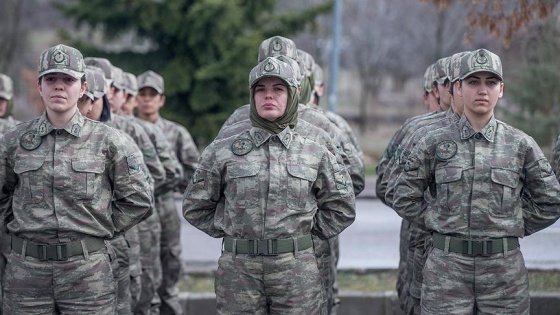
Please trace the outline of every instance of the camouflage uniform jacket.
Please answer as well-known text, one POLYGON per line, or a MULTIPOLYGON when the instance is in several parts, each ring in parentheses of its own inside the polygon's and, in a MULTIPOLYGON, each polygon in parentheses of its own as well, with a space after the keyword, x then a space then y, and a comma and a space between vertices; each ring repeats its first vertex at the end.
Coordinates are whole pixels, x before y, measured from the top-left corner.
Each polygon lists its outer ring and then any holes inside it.
POLYGON ((416 221, 424 219, 428 229, 444 234, 468 238, 496 238, 512 236, 519 237, 536 232, 554 223, 560 216, 560 186, 549 163, 533 139, 519 130, 497 120, 493 117, 481 132, 475 132, 464 115, 459 122, 430 132, 420 140, 408 157, 399 177, 396 181, 393 208, 403 218, 416 221), (428 208, 423 194, 432 183, 435 188, 435 199, 428 208))
POLYGON ((182 177, 182 167, 177 158, 173 149, 161 130, 156 125, 149 122, 133 116, 127 117, 137 123, 142 127, 143 127, 154 146, 158 157, 163 166, 165 173, 165 181, 156 186, 155 193, 157 195, 173 190, 182 177))
POLYGON ((407 119, 403 125, 398 129, 390 140, 383 154, 380 158, 376 167, 377 178, 376 181, 376 195, 381 201, 389 206, 392 205, 385 203, 386 183, 388 179, 386 173, 389 162, 397 153, 398 148, 401 143, 416 130, 415 126, 421 121, 427 119, 433 121, 441 119, 445 115, 440 112, 428 112, 430 113, 423 114, 407 119))
POLYGON ((142 153, 144 161, 147 167, 156 187, 162 184, 166 177, 164 168, 156 152, 156 149, 144 129, 131 119, 117 114, 112 114, 111 119, 105 122, 109 126, 122 131, 130 136, 142 153))
POLYGON ((350 143, 354 148, 363 164, 365 165, 365 157, 358 140, 349 124, 343 117, 338 114, 328 110, 326 110, 317 106, 313 108, 315 108, 321 112, 346 135, 346 138, 350 140, 350 143))
POLYGON ((560 182, 560 137, 559 135, 553 147, 552 154, 551 165, 556 175, 560 182))
POLYGON ((212 142, 203 152, 199 165, 184 195, 183 208, 184 217, 194 226, 213 237, 229 236, 239 238, 289 238, 313 233, 323 238, 330 238, 340 233, 355 220, 355 200, 347 171, 325 147, 302 137, 288 128, 277 135, 273 135, 262 129, 254 127, 238 135, 212 142))
POLYGON ((154 124, 163 131, 165 136, 175 152, 175 154, 183 168, 183 177, 175 189, 176 191, 183 192, 188 184, 192 175, 198 164, 199 154, 198 148, 194 142, 192 137, 186 128, 179 124, 160 117, 156 120, 154 124))
MULTIPOLYGON (((360 158, 359 154, 351 144, 351 142, 344 133, 323 114, 318 110, 303 104, 298 104, 298 115, 299 119, 303 120, 321 129, 325 130, 334 141, 338 148, 341 157, 350 175, 355 194, 357 195, 365 188, 365 166, 360 158)), ((226 121, 222 127, 222 129, 234 123, 249 119, 249 105, 244 105, 237 109, 226 121)))
MULTIPOLYGON (((149 185, 141 168, 142 155, 135 145, 130 145, 120 133, 102 123, 86 119, 78 111, 63 129, 55 129, 46 118, 46 114, 18 125, 3 136, 0 141, 0 182, 4 183, 0 195, 0 211, 10 233, 26 239, 42 243, 54 243, 74 241, 82 238, 87 235, 103 238, 112 238, 116 233, 125 231, 150 213, 152 196, 149 185)), ((7 227, 2 225, 3 231, 7 227)))
POLYGON ((382 179, 376 188, 377 192, 384 193, 384 202, 388 205, 392 205, 394 194, 393 185, 399 174, 397 172, 403 169, 401 168, 396 171, 395 172, 397 164, 401 163, 419 141, 423 137, 429 132, 447 126, 452 123, 458 123, 460 118, 452 108, 441 114, 427 116, 423 119, 416 120, 415 128, 409 128, 410 134, 404 137, 402 143, 398 145, 393 156, 388 163, 382 179))

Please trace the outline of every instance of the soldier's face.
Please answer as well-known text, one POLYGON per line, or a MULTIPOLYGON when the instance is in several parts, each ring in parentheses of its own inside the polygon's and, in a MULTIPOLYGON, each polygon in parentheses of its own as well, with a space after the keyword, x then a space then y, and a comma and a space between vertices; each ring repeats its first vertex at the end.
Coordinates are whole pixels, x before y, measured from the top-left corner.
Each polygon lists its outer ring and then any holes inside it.
POLYGON ((488 72, 478 72, 464 79, 458 90, 458 94, 462 96, 464 107, 464 113, 467 114, 481 116, 487 116, 492 115, 498 100, 503 96, 503 82, 500 81, 498 77, 488 72))
POLYGON ((282 80, 274 77, 260 79, 255 86, 253 95, 257 113, 261 117, 270 121, 273 121, 282 116, 286 110, 288 98, 288 88, 282 80))
POLYGON ((122 107, 122 112, 127 115, 132 115, 134 110, 137 106, 138 105, 137 98, 133 96, 129 96, 125 102, 122 107))
POLYGON ((101 115, 103 108, 103 99, 101 98, 97 98, 92 104, 91 110, 87 113, 87 117, 93 120, 98 121, 100 120, 101 115))
POLYGON ((448 89, 449 85, 448 86, 449 82, 444 84, 438 84, 438 91, 440 98, 439 103, 441 108, 445 111, 449 109, 451 105, 451 94, 450 94, 448 89))
POLYGON ((140 89, 137 98, 138 104, 137 108, 140 113, 147 115, 153 114, 159 111, 159 109, 163 106, 165 99, 163 95, 158 94, 156 90, 150 87, 147 87, 140 89))
POLYGON ((78 98, 84 93, 87 86, 86 83, 82 84, 81 81, 69 75, 62 73, 50 73, 43 76, 39 85, 39 90, 44 104, 45 104, 47 112, 52 113, 65 113, 76 109, 78 98))
POLYGON ((108 93, 108 99, 111 106, 112 113, 113 112, 120 112, 122 107, 126 100, 126 94, 124 90, 121 90, 113 86, 109 89, 113 92, 112 93, 108 93))
POLYGON ((5 98, 0 98, 0 117, 4 117, 6 114, 7 109, 8 105, 8 100, 4 99, 5 98))
POLYGON ((84 99, 78 102, 78 109, 82 115, 87 117, 87 115, 91 110, 93 104, 92 100, 86 97, 84 99))

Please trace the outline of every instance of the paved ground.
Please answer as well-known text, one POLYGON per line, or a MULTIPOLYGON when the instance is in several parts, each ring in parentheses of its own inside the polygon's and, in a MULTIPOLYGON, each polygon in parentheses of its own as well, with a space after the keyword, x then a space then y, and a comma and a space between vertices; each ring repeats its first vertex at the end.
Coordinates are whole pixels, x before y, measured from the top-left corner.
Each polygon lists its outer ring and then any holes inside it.
MULTIPOLYGON (((379 269, 397 269, 398 255, 399 232, 401 219, 396 215, 394 211, 381 203, 378 199, 374 198, 374 184, 375 178, 371 177, 366 183, 366 188, 357 201, 357 214, 356 221, 340 235, 341 253, 339 264, 339 269, 356 269, 360 270, 379 269)), ((188 222, 182 219, 182 240, 183 248, 182 257, 185 263, 187 272, 206 271, 214 269, 217 265, 221 247, 221 239, 214 239, 192 227, 188 222)), ((560 221, 552 226, 540 232, 521 240, 521 246, 525 259, 527 267, 531 269, 560 269, 560 221)), ((178 210, 180 209, 180 198, 177 202, 178 210)))

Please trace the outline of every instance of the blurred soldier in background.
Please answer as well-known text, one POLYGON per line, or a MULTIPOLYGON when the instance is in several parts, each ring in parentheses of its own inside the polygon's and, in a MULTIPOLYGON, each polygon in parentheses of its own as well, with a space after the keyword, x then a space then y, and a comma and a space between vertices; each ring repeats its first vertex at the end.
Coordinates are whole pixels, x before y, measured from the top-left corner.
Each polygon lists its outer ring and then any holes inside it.
POLYGON ((15 125, 20 122, 12 118, 13 105, 13 99, 14 91, 13 80, 8 76, 4 74, 0 73, 0 133, 2 133, 8 128, 15 125))
POLYGON ((180 219, 173 196, 175 192, 183 193, 198 164, 199 152, 188 130, 180 124, 170 121, 161 117, 159 112, 165 102, 163 77, 153 71, 149 70, 137 76, 139 92, 138 97, 138 117, 155 125, 161 129, 174 150, 176 156, 182 167, 182 176, 179 182, 168 190, 156 193, 156 206, 160 212, 160 217, 162 229, 161 242, 162 283, 158 291, 162 304, 160 309, 162 314, 182 314, 182 308, 179 302, 177 283, 181 274, 182 263, 180 259, 181 250, 180 237, 180 219))
MULTIPOLYGON (((385 200, 385 204, 392 204, 394 193, 393 185, 399 174, 397 173, 400 169, 395 165, 405 160, 405 156, 409 153, 415 145, 427 132, 447 126, 452 123, 457 123, 463 112, 463 105, 462 100, 457 93, 453 94, 453 83, 459 79, 452 75, 451 63, 459 67, 461 57, 468 52, 464 52, 455 54, 449 58, 450 62, 446 63, 447 68, 449 93, 453 96, 450 109, 443 115, 433 115, 418 121, 416 128, 411 129, 412 133, 406 136, 398 147, 395 154, 391 159, 386 169, 384 177, 380 184, 382 187, 386 187, 385 200)), ((430 234, 424 225, 416 222, 409 222, 407 233, 409 238, 400 241, 406 243, 408 250, 406 254, 405 269, 404 273, 407 277, 403 292, 401 296, 401 302, 406 314, 420 314, 420 308, 421 291, 422 281, 422 272, 427 255, 427 250, 431 245, 431 241, 430 234)), ((426 199, 430 200, 430 190, 426 194, 426 199)))

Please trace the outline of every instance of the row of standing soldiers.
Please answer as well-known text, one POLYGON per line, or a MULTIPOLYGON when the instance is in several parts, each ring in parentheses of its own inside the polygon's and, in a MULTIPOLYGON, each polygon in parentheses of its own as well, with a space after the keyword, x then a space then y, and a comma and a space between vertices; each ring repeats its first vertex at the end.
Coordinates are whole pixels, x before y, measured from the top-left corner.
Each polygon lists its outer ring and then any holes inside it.
MULTIPOLYGON (((233 259, 268 257, 282 264, 278 256, 288 254, 306 267, 283 276, 280 285, 286 293, 289 283, 298 283, 301 290, 275 296, 272 290, 264 294, 264 305, 257 305, 233 297, 253 293, 254 285, 242 286, 236 277, 240 271, 223 274, 222 259, 215 279, 219 314, 234 314, 244 311, 252 313, 273 313, 278 310, 295 314, 335 314, 338 306, 336 271, 338 259, 338 234, 355 219, 355 198, 364 188, 365 174, 363 153, 348 123, 341 117, 317 106, 323 91, 323 73, 310 54, 296 48, 292 40, 278 35, 261 42, 257 67, 250 73, 251 105, 242 106, 231 115, 214 141, 200 158, 192 138, 185 128, 161 117, 158 112, 165 102, 163 78, 152 70, 136 76, 123 71, 104 58, 84 57, 74 47, 55 45, 42 53, 39 62, 38 87, 45 109, 44 115, 19 124, 6 116, 1 120, 3 132, 0 147, 2 193, 0 197, 4 250, 3 309, 5 313, 182 314, 177 285, 181 269, 180 222, 173 197, 175 192, 184 193, 183 209, 186 220, 213 237, 223 237, 223 255, 233 252, 233 259), (216 207, 228 208, 231 197, 243 213, 242 231, 228 230, 235 226, 216 228, 219 220, 234 220, 210 215, 200 221, 197 206, 205 207, 193 194, 213 179, 207 168, 216 142, 229 143, 228 151, 240 159, 253 157, 266 142, 282 143, 289 154, 287 160, 281 151, 266 153, 291 179, 273 188, 274 171, 270 160, 244 160, 239 175, 255 185, 268 185, 271 193, 262 195, 242 195, 252 190, 241 186, 237 178, 217 186, 222 195, 216 207), (290 91, 287 111, 273 123, 255 108, 253 95, 261 95, 261 84, 271 78, 278 78, 290 91), (276 218, 279 227, 256 218, 251 204, 268 219, 276 218), (288 193, 277 208, 272 209, 273 194, 288 193), (257 252, 243 252, 243 245, 252 240, 257 252), (304 155, 293 153, 302 138, 304 155), (253 236, 246 226, 253 226, 263 234, 253 236), (274 244, 274 249, 267 247, 263 253, 263 243, 274 244), (294 242, 286 248, 284 238, 294 242), (205 228, 210 218, 212 229, 205 228)), ((261 293, 269 289, 268 271, 262 270, 256 275, 263 286, 261 293)), ((12 96, 1 95, 8 105, 13 106, 12 96)), ((3 76, 0 85, 14 87, 3 76)))
POLYGON ((553 150, 552 167, 533 138, 521 131, 495 118, 494 109, 504 92, 503 68, 500 57, 485 49, 457 53, 440 59, 426 70, 424 78, 424 101, 431 112, 408 119, 393 136, 377 166, 376 194, 383 202, 394 209, 403 219, 401 227, 399 274, 396 287, 401 307, 407 314, 529 314, 530 306, 528 274, 519 245, 519 238, 530 235, 553 224, 560 216, 560 137, 553 150))

